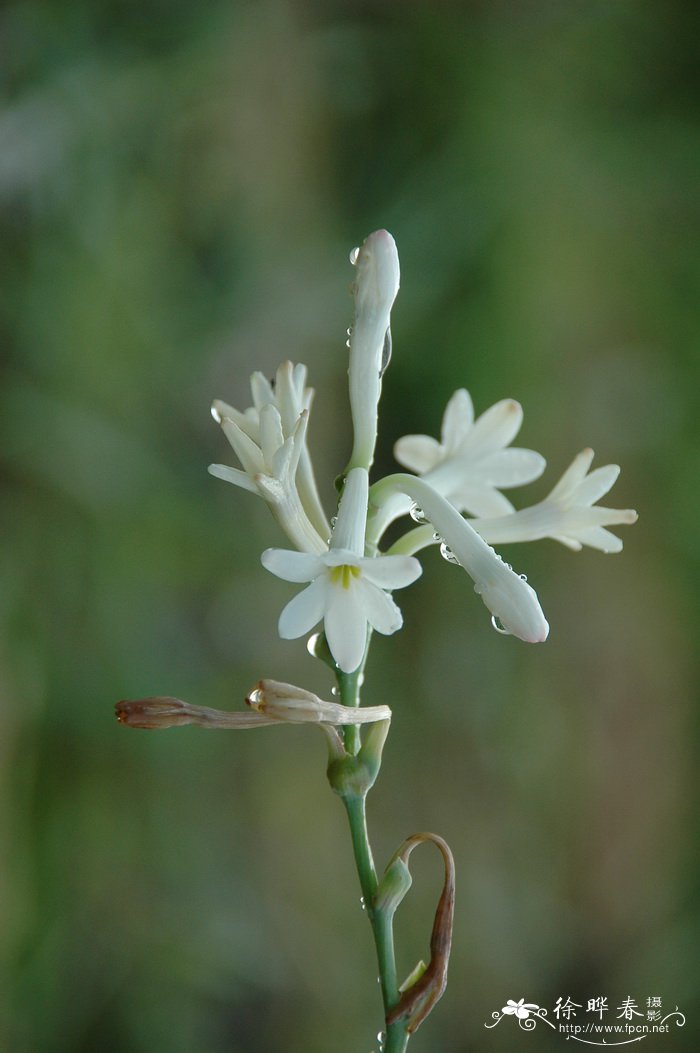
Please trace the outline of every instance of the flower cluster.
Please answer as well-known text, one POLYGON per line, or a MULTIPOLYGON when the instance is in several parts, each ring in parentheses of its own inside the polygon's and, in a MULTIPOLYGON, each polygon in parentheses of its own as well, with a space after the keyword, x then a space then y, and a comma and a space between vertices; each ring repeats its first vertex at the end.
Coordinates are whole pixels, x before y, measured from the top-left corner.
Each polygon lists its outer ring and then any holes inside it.
POLYGON ((369 484, 369 472, 373 463, 382 379, 391 351, 390 314, 399 286, 399 263, 394 239, 383 229, 370 235, 349 257, 355 269, 353 325, 349 333, 349 392, 354 437, 353 448, 343 476, 338 510, 329 524, 320 501, 307 445, 307 429, 313 393, 306 385, 306 366, 284 362, 272 383, 256 372, 251 379, 253 406, 241 412, 217 400, 211 409, 240 462, 240 468, 212 464, 209 472, 265 499, 294 549, 267 548, 260 557, 265 568, 282 579, 306 586, 286 604, 279 619, 279 634, 286 639, 301 637, 322 622, 328 648, 340 672, 352 673, 361 668, 371 630, 390 635, 402 626, 402 616, 390 593, 417 580, 422 568, 414 554, 431 545, 439 545, 444 558, 466 570, 490 613, 495 629, 532 643, 545 640, 550 630, 533 587, 495 552, 491 545, 552 538, 577 551, 586 545, 607 552, 619 552, 623 542, 606 528, 636 521, 636 512, 598 506, 597 502, 612 488, 620 469, 613 464, 591 470, 593 450, 581 451, 545 499, 517 512, 502 491, 535 481, 547 465, 540 453, 511 445, 522 425, 523 409, 513 399, 502 400, 476 418, 470 394, 461 388, 449 400, 443 417, 440 440, 424 435, 406 435, 395 444, 395 459, 407 470, 369 484), (410 528, 386 550, 382 548, 385 531, 396 519, 408 516, 410 528))

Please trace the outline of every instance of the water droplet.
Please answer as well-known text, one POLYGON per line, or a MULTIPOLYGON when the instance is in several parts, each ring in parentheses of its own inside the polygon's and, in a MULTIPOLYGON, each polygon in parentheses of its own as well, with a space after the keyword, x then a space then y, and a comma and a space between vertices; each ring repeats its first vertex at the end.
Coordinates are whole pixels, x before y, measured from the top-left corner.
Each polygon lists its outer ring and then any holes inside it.
POLYGON ((351 349, 351 340, 348 338, 345 343, 346 348, 351 349))
POLYGON ((319 633, 315 633, 308 638, 307 645, 307 650, 310 655, 314 657, 316 656, 316 650, 321 634, 319 633))
POLYGON ((361 908, 363 911, 367 908, 366 907, 365 901, 363 896, 360 897, 360 902, 361 908))
POLYGON ((358 687, 362 687, 364 683, 365 679, 365 677, 364 673, 360 673, 358 677, 358 687))
POLYGON ((444 541, 440 545, 440 554, 446 561, 452 564, 459 565, 459 560, 444 541))
POLYGON ((261 688, 255 688, 248 696, 247 700, 253 708, 258 708, 264 701, 264 694, 261 688))
POLYGON ((434 531, 432 536, 433 540, 437 543, 442 543, 443 539, 441 535, 436 531, 434 531))
POLYGON ((386 1035, 383 1031, 379 1031, 376 1037, 379 1044, 381 1050, 383 1047, 386 1035))
POLYGON ((335 697, 337 697, 339 693, 337 688, 338 687, 334 686, 331 689, 331 694, 335 697))
POLYGON ((426 524, 428 521, 422 509, 418 505, 414 503, 411 508, 409 512, 412 519, 417 523, 422 524, 426 524))
POLYGON ((353 332, 353 327, 351 326, 349 327, 348 327, 346 331, 346 335, 349 337, 351 337, 353 332))
POLYGON ((521 581, 527 582, 528 579, 526 574, 520 574, 519 577, 521 581))
POLYGON ((352 249, 349 255, 349 260, 352 266, 356 265, 360 250, 359 246, 352 249))
POLYGON ((336 527, 338 517, 337 515, 333 515, 330 520, 331 529, 336 527))
POLYGON ((211 415, 215 422, 221 424, 222 420, 222 417, 215 405, 211 405, 211 415))
POLYGON ((500 620, 496 615, 492 615, 491 622, 494 629, 499 633, 503 635, 512 635, 512 633, 504 626, 500 620))
POLYGON ((504 564, 507 570, 512 571, 512 565, 508 564, 510 563, 506 563, 504 564))

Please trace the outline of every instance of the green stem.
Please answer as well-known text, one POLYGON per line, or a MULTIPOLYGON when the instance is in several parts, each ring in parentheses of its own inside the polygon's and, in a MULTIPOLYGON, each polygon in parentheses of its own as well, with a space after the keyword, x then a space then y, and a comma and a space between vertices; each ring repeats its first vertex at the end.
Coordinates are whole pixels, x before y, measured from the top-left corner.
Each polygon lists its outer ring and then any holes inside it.
MULTIPOLYGON (((354 856, 364 904, 372 929, 376 949, 382 998, 386 1017, 400 997, 397 980, 393 933, 393 914, 374 910, 374 899, 378 884, 378 880, 367 829, 365 795, 349 794, 342 796, 349 822, 354 856)), ((365 661, 354 674, 338 673, 339 700, 345 705, 358 707, 360 683, 365 661)), ((409 1037, 405 1029, 405 1021, 400 1020, 387 1027, 381 1053, 405 1053, 409 1037)), ((350 756, 356 756, 361 747, 360 726, 346 726, 344 730, 345 747, 350 756)))

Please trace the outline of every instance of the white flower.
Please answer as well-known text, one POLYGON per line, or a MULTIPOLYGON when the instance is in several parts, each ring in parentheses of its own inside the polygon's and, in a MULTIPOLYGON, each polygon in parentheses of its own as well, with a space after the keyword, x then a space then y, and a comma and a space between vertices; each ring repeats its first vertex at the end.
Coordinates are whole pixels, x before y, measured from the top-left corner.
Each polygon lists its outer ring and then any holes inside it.
POLYGON ((399 288, 400 273, 397 249, 393 238, 385 229, 369 234, 360 248, 353 250, 350 258, 357 271, 352 287, 355 303, 355 309, 349 344, 349 390, 354 436, 353 448, 348 468, 359 467, 369 468, 372 464, 377 433, 377 411, 381 388, 381 378, 391 350, 390 325, 390 312, 399 288))
POLYGON ((472 399, 466 389, 458 389, 449 400, 443 416, 440 442, 428 435, 408 435, 398 440, 394 448, 395 457, 400 464, 419 475, 460 510, 475 516, 500 516, 513 511, 513 505, 498 491, 531 482, 542 474, 546 462, 541 455, 529 449, 507 448, 522 425, 523 412, 519 403, 513 400, 502 400, 488 409, 475 421, 472 399))
POLYGON ((211 474, 259 495, 265 499, 292 542, 302 551, 320 552, 325 550, 330 529, 319 500, 306 443, 306 431, 313 390, 305 388, 306 366, 285 362, 278 368, 274 385, 259 373, 252 374, 251 383, 254 405, 242 413, 218 399, 212 404, 212 415, 221 426, 244 470, 217 464, 208 466, 211 474))
POLYGON ((501 559, 451 503, 423 480, 410 475, 398 474, 384 479, 373 485, 371 499, 374 514, 381 520, 383 505, 390 503, 396 494, 405 494, 419 506, 424 517, 432 523, 439 537, 447 547, 446 554, 464 568, 474 581, 474 588, 496 620, 493 625, 503 632, 514 635, 526 642, 542 642, 548 637, 549 626, 543 613, 536 593, 522 575, 518 575, 501 559))
POLYGON ((622 541, 604 527, 612 525, 629 524, 636 522, 637 512, 630 509, 623 510, 600 507, 594 504, 610 490, 619 475, 620 469, 618 465, 607 465, 588 472, 594 456, 593 450, 586 448, 578 454, 549 495, 540 503, 507 516, 474 520, 472 525, 484 539, 491 543, 530 541, 547 537, 557 540, 576 551, 587 545, 607 553, 619 552, 623 546, 622 541))
POLYGON ((329 550, 321 555, 277 549, 267 549, 261 556, 263 565, 275 575, 287 581, 311 583, 287 604, 281 614, 278 627, 281 638, 293 639, 303 635, 323 619, 328 646, 339 668, 349 674, 360 666, 365 650, 368 623, 379 632, 389 636, 402 626, 401 612, 386 591, 410 585, 421 573, 420 562, 411 556, 394 556, 364 557, 364 545, 368 491, 368 471, 358 467, 348 473, 329 550))

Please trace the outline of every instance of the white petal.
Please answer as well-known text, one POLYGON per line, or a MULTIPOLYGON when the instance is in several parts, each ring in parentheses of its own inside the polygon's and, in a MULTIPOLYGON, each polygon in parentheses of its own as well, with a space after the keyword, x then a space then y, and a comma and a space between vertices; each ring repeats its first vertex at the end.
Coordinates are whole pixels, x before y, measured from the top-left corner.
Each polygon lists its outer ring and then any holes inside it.
POLYGON ((260 409, 260 443, 265 465, 271 470, 275 453, 283 446, 284 440, 281 418, 276 406, 268 403, 260 409))
POLYGON ((326 594, 328 586, 325 578, 321 577, 312 582, 309 586, 291 600, 282 611, 278 623, 278 633, 284 639, 294 639, 311 630, 323 617, 326 600, 326 594))
POLYGON ((367 581, 361 580, 359 583, 365 615, 367 620, 374 629, 385 635, 390 635, 400 629, 403 623, 401 611, 389 595, 367 581))
POLYGON ((485 456, 508 445, 516 435, 521 425, 523 417, 522 407, 515 400, 507 399, 494 404, 478 418, 470 430, 462 447, 465 452, 468 450, 471 456, 485 456))
POLYGON ((421 563, 416 558, 409 556, 395 555, 393 556, 381 556, 373 559, 365 558, 359 560, 363 578, 381 589, 393 589, 406 587, 415 581, 422 573, 421 563))
POLYGON ((524 485, 538 478, 546 468, 546 460, 538 453, 531 450, 519 448, 507 448, 489 455, 479 462, 478 466, 480 475, 487 480, 492 486, 505 488, 524 485))
POLYGON ((341 586, 329 585, 324 624, 326 638, 331 652, 340 669, 346 673, 354 672, 360 664, 365 650, 367 634, 367 621, 361 601, 360 591, 352 586, 345 588, 341 586))
POLYGON ((620 467, 616 465, 607 465, 596 469, 587 476, 578 487, 575 494, 575 504, 580 505, 592 505, 611 489, 620 473, 620 467))
POLYGON ((250 377, 250 383, 253 400, 255 408, 259 410, 266 404, 270 403, 275 404, 275 394, 272 386, 269 380, 261 372, 257 371, 250 377))
POLYGON ((442 448, 435 438, 425 435, 408 435, 398 439, 394 446, 394 456, 399 464, 418 474, 422 474, 428 471, 441 460, 443 453, 442 448))
POLYGON ((602 526, 594 526, 589 528, 583 529, 577 532, 578 539, 584 544, 606 553, 616 553, 622 550, 624 542, 602 526))
POLYGON ((249 474, 254 475, 265 471, 264 461, 259 447, 231 418, 223 417, 221 424, 222 429, 244 468, 249 474))
MULTIPOLYGON (((445 495, 456 508, 476 517, 498 517, 508 515, 514 511, 513 506, 509 500, 496 489, 485 485, 480 486, 476 483, 472 485, 467 482, 457 487, 450 493, 445 495)), ((431 482, 429 478, 425 481, 431 482)))
POLYGON ((558 503, 565 504, 585 477, 587 473, 594 456, 594 451, 587 447, 577 455, 561 477, 559 481, 547 497, 547 501, 554 501, 558 503))
POLYGON ((473 403, 471 397, 466 389, 457 389, 448 402, 443 417, 441 431, 442 443, 448 453, 455 451, 466 437, 473 424, 474 418, 473 403))
POLYGON ((254 483, 246 473, 238 469, 219 464, 213 464, 208 466, 208 470, 211 475, 238 486, 244 489, 257 494, 258 490, 254 483))
POLYGON ((271 548, 264 551, 261 556, 261 562, 266 569, 281 579, 292 582, 305 582, 312 581, 325 571, 325 565, 321 557, 310 553, 271 548))

